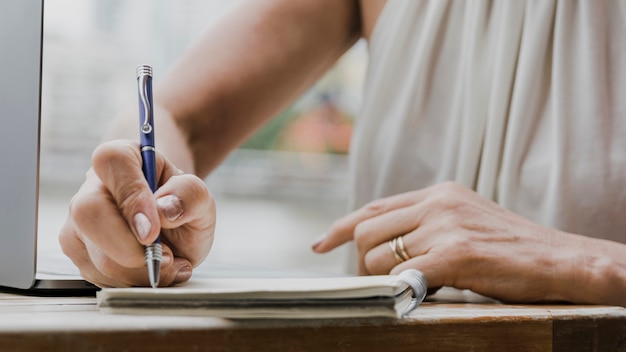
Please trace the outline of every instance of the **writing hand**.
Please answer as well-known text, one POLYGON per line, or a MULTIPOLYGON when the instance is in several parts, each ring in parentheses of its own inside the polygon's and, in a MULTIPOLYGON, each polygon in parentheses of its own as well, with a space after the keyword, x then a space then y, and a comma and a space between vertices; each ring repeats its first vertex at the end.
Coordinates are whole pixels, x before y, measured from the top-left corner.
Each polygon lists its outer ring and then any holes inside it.
POLYGON ((71 200, 69 215, 60 233, 59 238, 63 251, 76 265, 85 279, 101 287, 149 286, 145 265, 144 245, 151 243, 160 233, 163 246, 163 260, 161 264, 160 283, 165 286, 186 281, 191 277, 193 267, 198 265, 207 255, 212 245, 215 225, 215 205, 212 197, 202 180, 195 176, 182 173, 162 155, 157 153, 157 178, 159 182, 159 189, 153 195, 141 171, 141 158, 138 144, 130 141, 113 141, 102 144, 94 152, 92 158, 93 167, 88 171, 85 182, 71 200))

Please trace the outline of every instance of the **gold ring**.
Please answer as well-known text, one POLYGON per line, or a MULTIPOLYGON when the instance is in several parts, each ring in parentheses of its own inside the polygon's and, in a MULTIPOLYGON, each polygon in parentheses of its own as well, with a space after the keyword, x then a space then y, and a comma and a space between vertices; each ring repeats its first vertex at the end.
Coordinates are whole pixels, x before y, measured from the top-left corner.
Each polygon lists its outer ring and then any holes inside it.
POLYGON ((398 246, 400 256, 401 256, 404 261, 411 259, 411 258, 408 254, 405 248, 404 242, 402 236, 401 236, 397 238, 397 248, 398 246))
POLYGON ((402 237, 403 236, 400 236, 393 239, 388 242, 392 252, 398 263, 401 263, 410 259, 411 259, 406 250, 404 244, 402 237))

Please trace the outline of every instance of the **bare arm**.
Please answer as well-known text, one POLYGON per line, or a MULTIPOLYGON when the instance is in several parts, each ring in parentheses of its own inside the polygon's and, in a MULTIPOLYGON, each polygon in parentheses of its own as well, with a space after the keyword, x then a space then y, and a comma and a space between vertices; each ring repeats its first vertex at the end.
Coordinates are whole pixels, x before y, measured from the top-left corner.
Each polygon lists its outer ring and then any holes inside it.
MULTIPOLYGON (((158 190, 153 194, 141 174, 141 160, 137 143, 128 141, 111 141, 98 147, 92 157, 93 166, 81 188, 72 199, 68 218, 60 233, 61 246, 86 279, 100 286, 148 285, 142 245, 152 243, 160 234, 163 246, 160 285, 169 285, 189 280, 193 269, 208 255, 213 240, 216 215, 214 200, 199 176, 204 177, 239 143, 257 127, 284 108, 316 80, 357 39, 360 29, 357 0, 245 0, 192 45, 174 68, 161 80, 155 78, 155 119, 158 144, 157 159, 158 190)), ((119 116, 107 139, 136 138, 136 107, 131 114, 119 116)))
MULTIPOLYGON (((221 19, 190 47, 173 68, 157 85, 155 93, 159 123, 158 129, 160 149, 182 169, 204 177, 235 147, 263 123, 285 108, 309 87, 358 39, 360 29, 358 1, 352 0, 249 0, 242 2, 221 19)), ((134 137, 134 120, 124 116, 118 120, 109 137, 134 137)))

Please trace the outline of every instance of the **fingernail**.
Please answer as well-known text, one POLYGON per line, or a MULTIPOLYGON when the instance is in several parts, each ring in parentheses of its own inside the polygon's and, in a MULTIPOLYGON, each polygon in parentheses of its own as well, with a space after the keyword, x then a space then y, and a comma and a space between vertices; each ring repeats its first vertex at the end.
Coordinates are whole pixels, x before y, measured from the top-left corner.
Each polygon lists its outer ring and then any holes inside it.
POLYGON ((179 270, 174 280, 175 283, 179 283, 187 281, 191 278, 192 273, 192 269, 189 265, 185 265, 179 270))
POLYGON ((137 213, 134 217, 134 222, 135 230, 137 235, 140 240, 145 240, 148 236, 151 230, 151 225, 150 221, 146 215, 140 212, 141 213, 137 213))
POLYGON ((325 240, 327 236, 328 235, 324 234, 319 237, 313 242, 312 247, 313 250, 317 250, 317 249, 325 240))
POLYGON ((167 195, 157 199, 157 206, 161 212, 168 220, 173 221, 177 219, 182 215, 184 210, 182 204, 182 203, 178 197, 174 195, 167 195))

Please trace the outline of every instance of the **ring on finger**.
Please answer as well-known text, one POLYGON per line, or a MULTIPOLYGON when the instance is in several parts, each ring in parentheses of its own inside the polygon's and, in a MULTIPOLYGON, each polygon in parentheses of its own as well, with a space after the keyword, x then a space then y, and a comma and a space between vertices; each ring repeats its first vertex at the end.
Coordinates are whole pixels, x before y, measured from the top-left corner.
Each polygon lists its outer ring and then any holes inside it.
POLYGON ((401 263, 410 259, 411 259, 406 250, 402 236, 398 236, 388 242, 392 252, 398 263, 401 263))

